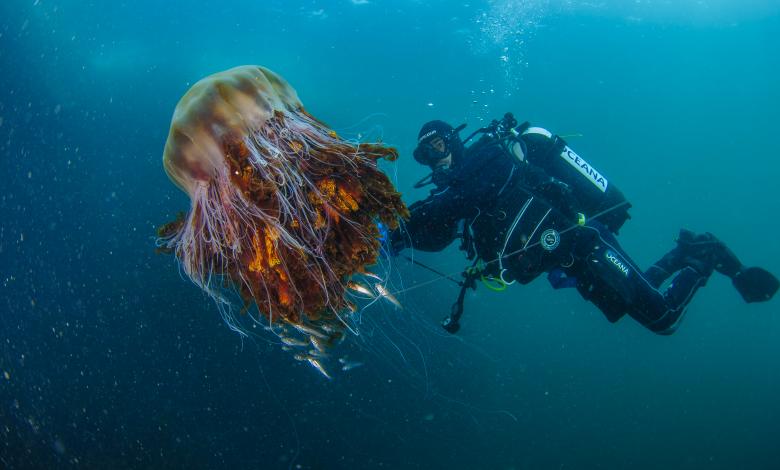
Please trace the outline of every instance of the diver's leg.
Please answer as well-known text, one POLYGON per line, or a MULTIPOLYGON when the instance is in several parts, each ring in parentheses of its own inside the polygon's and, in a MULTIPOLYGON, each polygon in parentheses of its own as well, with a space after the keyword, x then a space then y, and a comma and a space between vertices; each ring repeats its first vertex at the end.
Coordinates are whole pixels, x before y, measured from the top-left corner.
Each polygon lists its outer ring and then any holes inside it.
POLYGON ((597 223, 582 228, 588 236, 579 237, 582 242, 578 247, 581 253, 587 253, 580 262, 578 289, 583 296, 598 306, 612 322, 619 318, 614 307, 618 307, 648 329, 659 334, 670 334, 674 332, 680 321, 688 304, 697 290, 705 284, 713 268, 703 273, 690 266, 683 267, 668 288, 662 292, 645 275, 622 248, 613 234, 603 228, 597 223))
POLYGON ((709 276, 714 270, 730 278, 733 284, 746 302, 766 301, 772 298, 778 289, 780 283, 772 274, 761 268, 744 266, 737 257, 724 243, 708 232, 698 235, 690 231, 682 229, 678 238, 676 247, 645 271, 645 277, 656 289, 674 273, 686 267, 692 267, 700 273, 709 276))
POLYGON ((677 245, 660 259, 651 265, 644 273, 646 279, 655 287, 659 287, 676 272, 680 270, 685 266, 683 244, 680 242, 685 238, 691 238, 694 236, 693 232, 682 229, 677 240, 677 245))
POLYGON ((721 242, 709 233, 698 235, 691 231, 685 229, 681 229, 674 248, 652 265, 645 272, 645 277, 654 287, 658 287, 675 273, 688 266, 692 266, 700 272, 708 274, 719 266, 727 276, 731 277, 740 269, 741 264, 734 254, 721 242))
POLYGON ((576 278, 578 291, 584 299, 589 301, 598 307, 610 322, 616 322, 626 314, 635 301, 636 291, 633 278, 642 274, 620 246, 613 233, 597 221, 591 221, 586 225, 578 230, 573 254, 576 262, 566 270, 568 276, 576 278))
POLYGON ((761 267, 747 267, 742 264, 737 257, 725 244, 708 232, 697 237, 696 243, 691 246, 691 250, 694 252, 691 256, 731 279, 734 286, 747 303, 769 301, 775 294, 780 286, 780 281, 773 275, 761 267))
POLYGON ((696 235, 691 232, 682 231, 678 246, 659 261, 657 273, 644 274, 620 246, 613 234, 595 222, 581 229, 587 236, 581 236, 577 248, 580 261, 577 267, 578 289, 583 296, 598 306, 612 322, 620 317, 618 310, 624 309, 631 317, 653 332, 666 335, 674 333, 682 320, 686 308, 699 288, 703 287, 713 272, 717 271, 732 278, 734 284, 747 302, 768 300, 778 290, 779 280, 761 268, 745 268, 726 246, 710 234, 696 235), (679 272, 664 291, 659 290, 659 285, 675 271, 679 272))
POLYGON ((641 324, 653 332, 663 335, 669 335, 675 332, 681 321, 687 307, 697 290, 705 285, 710 276, 701 273, 689 266, 682 269, 676 276, 666 290, 662 292, 650 284, 649 280, 639 277, 635 278, 636 284, 635 288, 637 294, 634 302, 629 309, 629 314, 641 324))

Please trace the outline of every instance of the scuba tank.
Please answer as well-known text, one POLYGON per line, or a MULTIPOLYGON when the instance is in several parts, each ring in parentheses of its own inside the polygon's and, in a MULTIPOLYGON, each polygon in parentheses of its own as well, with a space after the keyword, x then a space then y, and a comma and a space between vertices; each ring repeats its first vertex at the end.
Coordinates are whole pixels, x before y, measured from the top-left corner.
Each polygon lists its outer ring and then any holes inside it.
POLYGON ((483 134, 467 151, 472 152, 485 145, 498 143, 504 149, 505 153, 519 164, 530 164, 543 170, 550 176, 570 187, 573 198, 579 203, 578 209, 586 215, 598 213, 610 207, 620 206, 619 210, 612 211, 600 219, 615 235, 629 217, 628 210, 631 205, 620 190, 599 171, 570 148, 564 139, 542 128, 531 126, 529 122, 519 124, 511 113, 506 113, 501 120, 493 120, 491 124, 472 133, 463 143, 467 142, 479 134, 483 134))

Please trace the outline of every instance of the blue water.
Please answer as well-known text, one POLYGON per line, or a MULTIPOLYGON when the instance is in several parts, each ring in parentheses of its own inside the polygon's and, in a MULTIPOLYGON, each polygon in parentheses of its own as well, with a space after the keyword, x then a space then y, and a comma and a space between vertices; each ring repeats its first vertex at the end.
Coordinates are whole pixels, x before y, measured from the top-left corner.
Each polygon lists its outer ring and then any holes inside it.
MULTIPOLYGON (((654 336, 627 317, 614 325, 572 291, 553 291, 543 280, 496 295, 483 288, 468 295, 461 333, 451 338, 437 326, 457 294, 457 287, 399 258, 388 275, 410 290, 399 295, 404 311, 379 305, 368 311, 362 335, 349 341, 365 365, 328 381, 272 344, 242 340, 222 323, 213 302, 181 276, 172 258, 154 253, 154 229, 188 207, 188 200, 163 174, 161 156, 173 108, 188 87, 203 76, 241 64, 262 64, 283 75, 297 90, 308 110, 347 137, 380 139, 398 147, 403 158, 385 168, 410 203, 426 195, 411 185, 426 173, 410 157, 420 124, 436 117, 475 128, 507 111, 571 138, 571 145, 621 187, 635 207, 619 239, 640 265, 647 265, 668 249, 680 227, 716 233, 747 262, 780 273, 777 125, 780 121, 780 7, 775 1, 647 0, 634 2, 381 0, 228 2, 73 2, 5 0, 0 9, 0 468, 19 468, 601 468, 768 469, 780 466, 780 313, 777 302, 745 305, 726 279, 714 276, 693 302, 681 330, 671 337, 654 336)), ((455 246, 439 254, 416 255, 446 273, 458 273, 465 262, 455 246)))

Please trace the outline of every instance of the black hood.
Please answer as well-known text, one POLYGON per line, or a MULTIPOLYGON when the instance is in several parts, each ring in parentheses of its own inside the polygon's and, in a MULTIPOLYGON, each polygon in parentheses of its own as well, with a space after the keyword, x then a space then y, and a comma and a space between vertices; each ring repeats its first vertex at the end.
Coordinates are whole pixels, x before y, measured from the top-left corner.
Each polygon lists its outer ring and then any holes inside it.
MULTIPOLYGON (((446 122, 439 120, 434 120, 426 123, 422 126, 418 134, 418 146, 426 144, 437 137, 443 138, 448 152, 452 153, 453 162, 451 166, 458 166, 462 160, 463 154, 463 144, 459 136, 458 132, 460 128, 456 129, 446 122)), ((423 161, 419 158, 420 154, 418 151, 414 153, 415 160, 424 165, 428 165, 430 162, 423 161)))

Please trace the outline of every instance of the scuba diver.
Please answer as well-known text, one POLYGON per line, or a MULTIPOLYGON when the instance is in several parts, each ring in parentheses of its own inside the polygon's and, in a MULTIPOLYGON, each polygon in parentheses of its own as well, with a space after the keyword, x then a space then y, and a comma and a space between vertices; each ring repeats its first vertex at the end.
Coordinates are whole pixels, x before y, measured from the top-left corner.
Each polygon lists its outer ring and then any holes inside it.
POLYGON ((501 120, 496 120, 462 140, 459 135, 465 124, 455 128, 442 121, 432 121, 422 125, 414 155, 416 161, 431 168, 432 173, 414 186, 434 185, 428 197, 411 205, 409 220, 383 238, 384 249, 394 256, 407 247, 427 251, 441 251, 459 237, 462 241, 461 248, 474 263, 464 273, 459 296, 442 326, 451 333, 458 332, 465 291, 476 287, 477 278, 493 290, 501 290, 514 283, 527 284, 545 272, 554 288, 572 287, 601 310, 610 322, 615 322, 627 314, 654 333, 668 335, 675 331, 692 297, 715 271, 728 277, 747 303, 771 300, 780 283, 772 274, 761 268, 744 266, 729 248, 710 233, 697 234, 681 229, 675 248, 643 272, 621 247, 616 238, 619 230, 629 217, 630 204, 619 189, 600 172, 572 150, 562 138, 526 122, 519 125, 510 112, 501 120), (477 141, 466 147, 478 135, 477 141))

